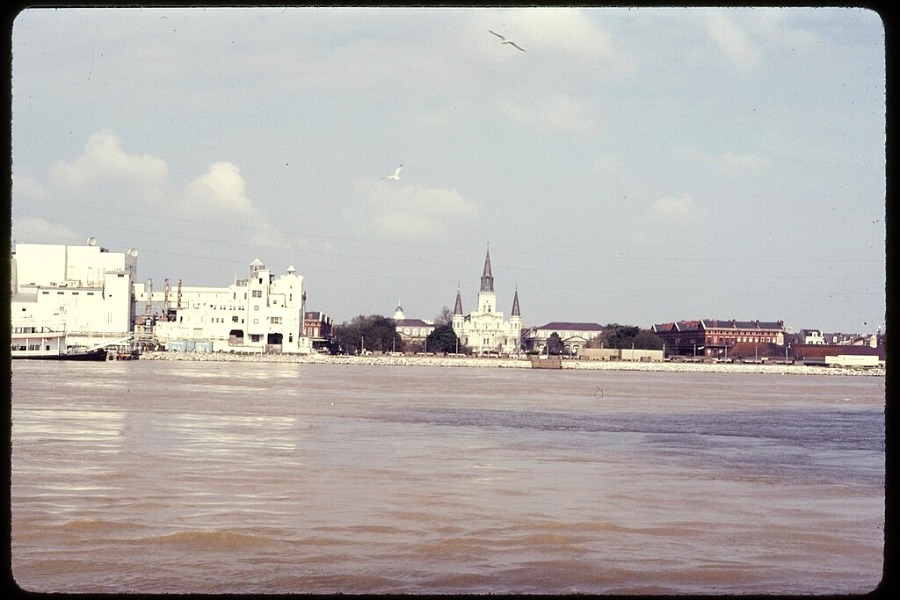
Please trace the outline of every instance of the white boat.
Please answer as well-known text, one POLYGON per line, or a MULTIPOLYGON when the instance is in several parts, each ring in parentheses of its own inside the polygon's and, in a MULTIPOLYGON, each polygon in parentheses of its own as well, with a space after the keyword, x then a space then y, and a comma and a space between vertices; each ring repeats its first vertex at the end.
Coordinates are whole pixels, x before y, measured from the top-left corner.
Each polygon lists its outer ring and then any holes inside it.
POLYGON ((106 344, 89 348, 74 349, 67 346, 67 337, 64 326, 48 324, 39 325, 28 323, 14 324, 12 328, 10 350, 12 359, 53 360, 93 360, 102 361, 107 359, 107 353, 106 344))

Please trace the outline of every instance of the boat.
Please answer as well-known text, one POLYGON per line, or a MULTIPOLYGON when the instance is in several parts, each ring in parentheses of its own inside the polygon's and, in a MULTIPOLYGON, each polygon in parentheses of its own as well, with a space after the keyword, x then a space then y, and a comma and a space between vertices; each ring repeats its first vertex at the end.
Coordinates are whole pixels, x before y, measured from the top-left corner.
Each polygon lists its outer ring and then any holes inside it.
POLYGON ((11 335, 10 354, 12 359, 45 360, 104 361, 108 359, 108 345, 121 342, 121 340, 105 343, 88 348, 82 347, 69 347, 67 343, 67 337, 64 326, 48 324, 38 325, 31 323, 13 324, 11 335))
POLYGON ((106 348, 96 348, 94 349, 79 351, 68 351, 56 354, 44 353, 22 353, 12 352, 12 359, 49 360, 95 361, 104 361, 108 360, 106 348))

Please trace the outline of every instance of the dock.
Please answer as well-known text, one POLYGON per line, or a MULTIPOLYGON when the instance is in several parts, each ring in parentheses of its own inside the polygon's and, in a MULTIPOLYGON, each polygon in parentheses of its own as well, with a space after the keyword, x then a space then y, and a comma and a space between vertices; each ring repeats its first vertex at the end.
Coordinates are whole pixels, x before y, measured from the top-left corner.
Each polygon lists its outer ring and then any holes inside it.
POLYGON ((558 356, 536 355, 538 356, 530 356, 531 368, 536 369, 562 369, 562 358, 558 356))

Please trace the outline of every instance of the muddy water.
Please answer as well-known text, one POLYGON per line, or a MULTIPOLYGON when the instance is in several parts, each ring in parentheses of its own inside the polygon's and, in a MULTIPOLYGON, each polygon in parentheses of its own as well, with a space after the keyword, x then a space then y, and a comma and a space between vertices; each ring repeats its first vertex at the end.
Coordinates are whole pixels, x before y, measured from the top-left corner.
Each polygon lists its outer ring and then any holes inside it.
POLYGON ((21 588, 35 592, 144 593, 351 593, 840 594, 870 591, 881 581, 884 519, 884 377, 679 373, 135 361, 92 364, 12 364, 11 542, 12 573, 21 588))

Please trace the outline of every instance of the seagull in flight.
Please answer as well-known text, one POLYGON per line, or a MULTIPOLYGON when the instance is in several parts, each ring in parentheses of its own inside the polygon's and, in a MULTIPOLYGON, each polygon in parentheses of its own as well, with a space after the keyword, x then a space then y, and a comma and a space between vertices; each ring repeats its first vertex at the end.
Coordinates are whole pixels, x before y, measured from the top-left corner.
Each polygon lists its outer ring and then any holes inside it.
POLYGON ((400 178, 400 172, 403 166, 402 162, 395 170, 393 174, 389 176, 384 177, 384 179, 399 180, 400 178))
POLYGON ((503 36, 491 30, 488 31, 502 40, 502 44, 508 44, 513 46, 521 51, 525 51, 524 49, 520 47, 512 41, 507 39, 503 36))

